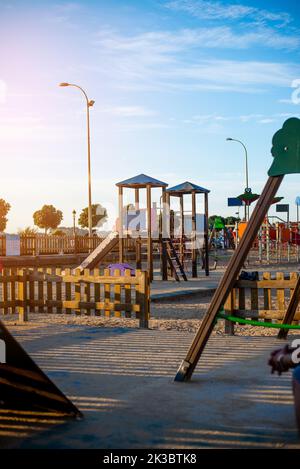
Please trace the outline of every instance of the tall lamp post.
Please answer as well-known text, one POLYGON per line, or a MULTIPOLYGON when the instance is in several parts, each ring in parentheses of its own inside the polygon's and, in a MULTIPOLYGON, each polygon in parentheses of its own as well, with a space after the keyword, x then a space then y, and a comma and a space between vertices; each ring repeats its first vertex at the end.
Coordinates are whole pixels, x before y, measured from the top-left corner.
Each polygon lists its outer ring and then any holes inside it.
POLYGON ((63 82, 59 86, 63 87, 72 86, 78 88, 83 94, 86 100, 87 112, 87 141, 88 163, 88 221, 89 237, 92 237, 92 207, 91 186, 91 172, 90 149, 90 121, 89 108, 93 106, 95 102, 94 100, 89 100, 87 94, 84 89, 77 85, 63 82))
POLYGON ((76 235, 76 225, 75 218, 76 216, 76 212, 75 208, 72 212, 73 218, 73 234, 75 238, 76 235))
MULTIPOLYGON (((230 141, 234 141, 239 143, 243 146, 245 153, 245 163, 246 181, 246 185, 245 192, 246 190, 246 193, 249 188, 249 184, 248 169, 248 156, 247 149, 243 142, 237 139, 231 138, 229 137, 225 140, 230 141)), ((249 220, 249 205, 248 207, 248 218, 247 216, 247 206, 245 203, 245 219, 247 222, 247 217, 249 220)))

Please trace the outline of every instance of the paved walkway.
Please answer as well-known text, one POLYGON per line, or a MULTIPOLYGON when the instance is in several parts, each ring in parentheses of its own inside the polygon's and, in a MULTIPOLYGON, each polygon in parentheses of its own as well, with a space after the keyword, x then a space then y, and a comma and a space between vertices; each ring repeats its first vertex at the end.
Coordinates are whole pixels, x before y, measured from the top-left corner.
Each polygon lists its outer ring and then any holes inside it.
MULTIPOLYGON (((23 422, 18 435, 18 424, 14 422, 14 433, 5 446, 27 448, 137 448, 141 447, 166 448, 300 448, 295 426, 290 373, 281 376, 271 375, 266 361, 271 349, 279 345, 275 338, 267 337, 212 337, 192 381, 188 383, 174 383, 173 378, 177 368, 184 356, 194 334, 183 332, 116 328, 112 329, 80 326, 46 326, 29 330, 14 327, 14 333, 41 367, 84 413, 85 417, 82 421, 73 421, 43 430, 43 424, 36 422, 31 429, 29 423, 23 422)), ((5 426, 12 423, 1 419, 1 430, 5 435, 5 426)))
POLYGON ((183 281, 177 282, 174 280, 164 281, 158 280, 154 280, 151 285, 151 301, 160 301, 164 299, 176 299, 181 297, 195 294, 205 296, 205 295, 213 293, 217 287, 220 280, 223 274, 223 270, 217 271, 212 271, 208 277, 204 276, 204 273, 200 278, 194 279, 189 278, 189 281, 183 281))

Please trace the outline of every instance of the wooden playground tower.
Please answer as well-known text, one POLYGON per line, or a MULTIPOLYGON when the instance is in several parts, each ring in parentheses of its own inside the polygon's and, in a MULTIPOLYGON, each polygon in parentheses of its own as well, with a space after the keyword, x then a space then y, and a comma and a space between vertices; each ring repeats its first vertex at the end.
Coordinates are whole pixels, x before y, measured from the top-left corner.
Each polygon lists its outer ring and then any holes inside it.
POLYGON ((184 259, 186 238, 185 231, 185 222, 184 199, 184 195, 191 195, 192 199, 192 209, 191 213, 192 227, 192 231, 190 239, 192 247, 192 277, 198 277, 197 262, 199 247, 197 243, 196 200, 196 194, 204 194, 204 204, 205 208, 204 223, 204 244, 201 249, 205 252, 204 261, 205 273, 209 276, 208 241, 208 196, 209 190, 192 183, 186 182, 168 189, 167 188, 168 184, 143 174, 131 178, 120 182, 116 184, 119 191, 119 219, 118 224, 119 262, 123 263, 125 259, 125 255, 124 240, 128 237, 132 239, 133 231, 124 229, 124 200, 123 202, 124 189, 133 189, 135 194, 134 201, 135 212, 140 214, 140 190, 146 190, 146 235, 144 238, 139 227, 135 228, 134 238, 135 242, 136 266, 139 270, 142 266, 142 245, 146 245, 147 267, 151 282, 153 279, 153 258, 154 246, 156 245, 161 255, 161 272, 163 281, 168 279, 168 265, 176 280, 179 280, 180 274, 185 281, 187 279, 184 270, 184 259), (174 243, 174 216, 172 219, 171 202, 171 197, 178 197, 180 202, 180 219, 179 250, 176 250, 174 243), (152 205, 152 190, 156 188, 161 189, 160 206, 160 212, 157 225, 156 237, 153 237, 154 212, 156 209, 156 204, 152 205))

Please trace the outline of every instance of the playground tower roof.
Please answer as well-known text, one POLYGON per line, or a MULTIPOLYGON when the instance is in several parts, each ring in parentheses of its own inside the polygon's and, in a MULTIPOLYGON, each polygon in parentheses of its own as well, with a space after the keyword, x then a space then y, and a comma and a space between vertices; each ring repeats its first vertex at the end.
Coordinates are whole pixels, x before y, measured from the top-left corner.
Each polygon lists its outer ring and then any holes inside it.
POLYGON ((159 180, 153 178, 144 174, 140 174, 136 176, 120 182, 115 185, 119 187, 134 188, 146 188, 146 186, 157 187, 166 187, 169 185, 168 184, 159 180))
POLYGON ((187 181, 183 183, 167 189, 167 192, 171 194, 173 196, 179 196, 185 194, 191 194, 192 192, 197 193, 207 193, 207 194, 211 191, 207 189, 187 181))

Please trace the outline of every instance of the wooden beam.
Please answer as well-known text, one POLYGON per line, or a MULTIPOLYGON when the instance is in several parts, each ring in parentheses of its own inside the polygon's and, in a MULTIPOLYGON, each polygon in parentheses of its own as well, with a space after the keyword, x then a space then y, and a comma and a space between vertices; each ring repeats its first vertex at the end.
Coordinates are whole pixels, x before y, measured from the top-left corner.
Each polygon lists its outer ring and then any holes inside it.
POLYGON ((204 236, 205 261, 205 272, 206 276, 209 276, 209 256, 208 237, 208 193, 204 193, 205 216, 204 236))
POLYGON ((185 246, 184 239, 185 232, 184 231, 184 201, 182 193, 180 196, 180 211, 181 229, 180 248, 180 261, 183 266, 184 260, 184 250, 185 246))
POLYGON ((151 185, 147 184, 146 188, 147 194, 147 260, 150 283, 153 279, 153 262, 152 231, 152 226, 151 220, 152 222, 151 211, 151 185))
POLYGON ((123 187, 119 187, 119 236, 119 262, 122 263, 124 262, 124 249, 123 230, 123 187))
POLYGON ((197 260, 196 241, 196 195, 195 191, 192 191, 192 276, 193 278, 197 278, 197 260))
MULTIPOLYGON (((141 269, 142 268, 141 253, 141 240, 140 236, 138 232, 139 232, 138 228, 137 227, 136 248, 136 267, 137 269, 141 269)), ((138 211, 140 207, 139 204, 139 190, 137 187, 135 190, 135 210, 138 211)))
POLYGON ((162 188, 162 201, 163 205, 162 210, 162 217, 160 227, 160 238, 161 260, 161 266, 162 280, 164 281, 168 280, 168 274, 167 255, 165 247, 163 244, 163 240, 166 236, 165 230, 169 228, 166 225, 167 219, 169 223, 169 200, 170 200, 169 196, 166 191, 165 188, 162 188))
MULTIPOLYGON (((300 298, 300 275, 298 275, 297 282, 292 295, 286 312, 284 317, 282 321, 282 324, 292 324, 296 314, 297 308, 299 304, 300 298)), ((280 329, 277 336, 278 339, 286 339, 289 330, 287 329, 280 329)))
POLYGON ((279 176, 269 177, 262 193, 251 216, 244 234, 228 265, 226 270, 213 297, 210 305, 200 327, 186 356, 182 362, 175 377, 175 381, 184 381, 190 379, 214 327, 217 314, 224 304, 235 283, 237 277, 244 263, 262 222, 283 179, 283 175, 279 176))

